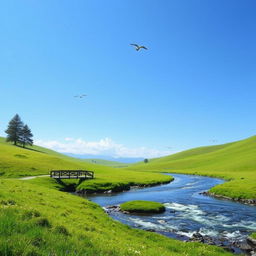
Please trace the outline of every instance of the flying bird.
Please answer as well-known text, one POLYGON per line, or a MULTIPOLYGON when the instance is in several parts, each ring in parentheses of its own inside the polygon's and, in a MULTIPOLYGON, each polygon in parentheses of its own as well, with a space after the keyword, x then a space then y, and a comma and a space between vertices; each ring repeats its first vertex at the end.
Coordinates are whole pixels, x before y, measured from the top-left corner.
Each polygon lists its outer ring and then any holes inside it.
POLYGON ((135 47, 136 51, 140 51, 138 50, 143 49, 147 50, 149 49, 142 45, 141 46, 137 44, 129 44, 135 47))
POLYGON ((83 98, 88 95, 84 94, 81 94, 83 95, 76 95, 73 97, 79 98, 83 98))

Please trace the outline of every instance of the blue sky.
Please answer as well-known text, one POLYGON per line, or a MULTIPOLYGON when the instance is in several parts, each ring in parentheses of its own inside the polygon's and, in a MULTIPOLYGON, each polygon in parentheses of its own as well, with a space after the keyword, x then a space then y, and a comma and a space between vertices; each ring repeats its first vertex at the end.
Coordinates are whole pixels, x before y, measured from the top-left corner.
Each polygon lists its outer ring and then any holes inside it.
POLYGON ((109 154, 119 156, 156 156, 178 151, 188 148, 237 140, 255 135, 256 115, 256 36, 255 32, 256 18, 256 2, 252 0, 160 0, 131 0, 127 1, 109 0, 44 1, 22 0, 1 1, 0 8, 0 79, 1 97, 0 120, 0 135, 3 136, 9 120, 17 113, 31 128, 38 143, 60 151, 78 153, 109 154), (128 44, 137 43, 146 45, 149 49, 137 52, 128 44), (81 99, 73 98, 78 94, 87 94, 87 98, 81 99))

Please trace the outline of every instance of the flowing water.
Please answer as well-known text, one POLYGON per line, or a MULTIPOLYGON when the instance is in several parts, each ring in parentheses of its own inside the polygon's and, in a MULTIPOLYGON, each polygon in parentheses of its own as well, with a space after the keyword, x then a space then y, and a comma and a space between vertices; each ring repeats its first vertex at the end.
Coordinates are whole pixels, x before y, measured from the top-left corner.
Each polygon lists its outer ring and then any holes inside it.
POLYGON ((108 211, 109 215, 115 219, 134 227, 158 232, 167 236, 182 240, 187 240, 198 232, 204 236, 207 236, 214 240, 215 244, 225 245, 234 249, 235 252, 241 252, 239 245, 245 241, 248 234, 256 230, 256 207, 243 204, 227 200, 222 200, 199 194, 216 185, 224 182, 222 180, 208 177, 177 174, 170 174, 176 179, 169 184, 139 189, 133 189, 126 192, 106 194, 86 195, 86 198, 97 203, 106 209, 108 206, 117 205, 130 200, 145 200, 161 202, 165 204, 166 210, 163 214, 143 215, 135 215, 127 214, 117 211, 108 211))

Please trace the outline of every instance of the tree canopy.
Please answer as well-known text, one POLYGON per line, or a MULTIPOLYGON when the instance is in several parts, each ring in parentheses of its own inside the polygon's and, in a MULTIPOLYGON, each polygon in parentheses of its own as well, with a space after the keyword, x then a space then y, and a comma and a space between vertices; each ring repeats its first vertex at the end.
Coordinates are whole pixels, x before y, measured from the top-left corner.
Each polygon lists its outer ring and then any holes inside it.
POLYGON ((33 144, 33 138, 32 140, 33 135, 29 127, 27 126, 29 125, 24 125, 24 126, 21 131, 21 137, 20 139, 23 146, 24 147, 26 146, 24 145, 28 145, 32 146, 33 144))
POLYGON ((33 145, 33 138, 32 140, 33 135, 29 127, 23 123, 19 115, 17 113, 10 121, 9 123, 6 131, 7 135, 6 141, 9 142, 13 142, 15 146, 16 145, 21 143, 24 148, 27 145, 33 145))
POLYGON ((17 113, 10 121, 8 125, 8 127, 6 131, 5 131, 7 134, 7 138, 5 139, 9 142, 14 142, 14 145, 18 145, 16 144, 19 143, 21 138, 21 132, 23 128, 23 122, 22 122, 20 117, 17 113))

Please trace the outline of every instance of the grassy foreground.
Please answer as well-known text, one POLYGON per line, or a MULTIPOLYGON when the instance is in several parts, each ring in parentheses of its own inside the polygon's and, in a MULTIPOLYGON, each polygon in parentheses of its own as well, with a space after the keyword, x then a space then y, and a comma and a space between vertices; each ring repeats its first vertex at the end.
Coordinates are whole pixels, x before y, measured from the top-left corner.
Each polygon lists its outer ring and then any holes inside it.
POLYGON ((162 255, 183 256, 188 255, 195 256, 200 255, 204 256, 233 255, 220 248, 198 243, 185 243, 171 239, 155 233, 134 229, 113 220, 96 204, 79 197, 20 180, 10 180, 2 179, 0 182, 0 255, 7 256, 11 255, 28 256, 50 255, 59 256, 69 255, 104 256, 116 256, 145 255, 149 256, 162 255))
POLYGON ((165 157, 150 160, 148 164, 140 163, 136 164, 128 168, 130 170, 139 170, 163 172, 170 172, 203 175, 214 177, 218 177, 228 180, 223 184, 213 187, 210 192, 236 199, 256 199, 256 135, 247 139, 231 143, 220 145, 196 148, 165 157))
POLYGON ((126 211, 132 213, 161 213, 165 211, 165 207, 163 204, 156 202, 151 201, 135 200, 136 201, 132 201, 126 202, 120 205, 120 207, 122 211, 126 211))

